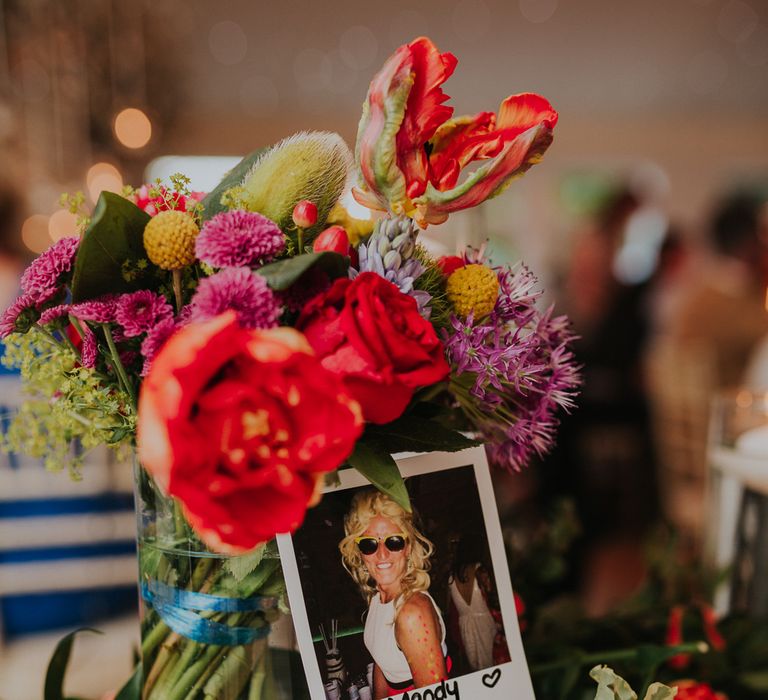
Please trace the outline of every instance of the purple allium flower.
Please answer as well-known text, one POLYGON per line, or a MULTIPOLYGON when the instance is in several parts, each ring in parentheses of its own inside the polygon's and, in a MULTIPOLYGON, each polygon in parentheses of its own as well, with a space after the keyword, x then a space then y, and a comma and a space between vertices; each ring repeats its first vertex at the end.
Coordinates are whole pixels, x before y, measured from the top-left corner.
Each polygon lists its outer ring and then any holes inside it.
POLYGON ((141 344, 141 353, 144 359, 141 375, 146 376, 156 355, 165 343, 175 331, 178 326, 176 322, 173 318, 165 318, 155 325, 149 332, 141 344))
POLYGON ((194 321, 210 319, 230 309, 236 310, 239 323, 245 328, 262 329, 276 327, 281 312, 281 308, 275 296, 268 286, 264 278, 247 268, 227 268, 208 278, 201 280, 190 305, 191 309, 189 320, 194 321))
POLYGON ((84 333, 81 351, 81 365, 87 368, 91 368, 95 367, 98 353, 97 339, 95 333, 86 324, 83 329, 84 333))
POLYGON ((285 238, 277 224, 261 214, 239 210, 233 210, 220 213, 205 223, 196 240, 196 256, 202 261, 216 268, 233 267, 254 267, 269 261, 285 249, 285 238))
POLYGON ((34 299, 28 294, 22 294, 5 310, 0 318, 0 338, 4 338, 15 332, 26 333, 36 321, 37 316, 34 299))
POLYGON ((451 316, 451 328, 443 331, 446 355, 454 370, 451 387, 460 405, 467 408, 472 421, 490 444, 490 454, 494 461, 515 469, 523 467, 534 453, 542 455, 551 447, 558 422, 557 410, 571 408, 580 381, 578 369, 569 345, 573 339, 566 317, 553 317, 551 308, 543 313, 535 307, 541 293, 534 291, 536 279, 526 267, 497 269, 500 289, 498 302, 489 317, 476 325, 471 315, 465 320, 451 316))
POLYGON ((123 328, 126 337, 134 337, 150 331, 155 324, 162 320, 173 316, 173 309, 163 296, 149 290, 140 290, 132 293, 119 295, 115 303, 115 319, 123 328))
POLYGON ((63 304, 51 307, 42 312, 38 321, 38 325, 48 325, 64 317, 68 316, 71 307, 67 304, 63 304))
POLYGON ((35 300, 39 300, 43 296, 60 286, 62 275, 69 272, 72 268, 80 239, 75 237, 65 237, 56 242, 31 263, 24 273, 21 279, 21 286, 23 291, 35 300))
POLYGON ((115 321, 115 307, 117 296, 113 294, 108 294, 96 299, 72 305, 70 309, 70 313, 80 320, 96 323, 109 323, 115 321))

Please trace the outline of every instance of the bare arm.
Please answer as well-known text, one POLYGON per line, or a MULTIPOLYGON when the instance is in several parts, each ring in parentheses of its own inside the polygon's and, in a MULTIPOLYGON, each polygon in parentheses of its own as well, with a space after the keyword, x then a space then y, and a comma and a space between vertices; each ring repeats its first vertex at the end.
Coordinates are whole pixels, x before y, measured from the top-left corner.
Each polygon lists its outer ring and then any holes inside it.
POLYGON ((382 700, 388 697, 388 687, 383 673, 377 664, 374 664, 373 677, 373 700, 382 700))
POLYGON ((441 646, 441 638, 442 634, 437 613, 429 598, 425 594, 416 593, 403 606, 398 615, 395 624, 396 639, 408 662, 416 689, 447 679, 446 665, 441 646))

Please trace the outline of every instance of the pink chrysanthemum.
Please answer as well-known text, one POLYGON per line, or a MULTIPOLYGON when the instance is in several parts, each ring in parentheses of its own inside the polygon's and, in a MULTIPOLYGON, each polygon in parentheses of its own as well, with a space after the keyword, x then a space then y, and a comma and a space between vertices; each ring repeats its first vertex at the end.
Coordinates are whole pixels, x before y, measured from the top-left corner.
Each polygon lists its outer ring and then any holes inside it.
POLYGON ((96 323, 109 323, 115 321, 115 313, 116 295, 108 294, 93 300, 72 305, 70 309, 70 313, 80 320, 96 323))
POLYGON ((252 267, 268 262, 285 249, 285 239, 279 227, 273 221, 258 213, 239 210, 233 210, 221 213, 206 222, 196 240, 196 256, 202 261, 216 268, 231 267, 252 267))
POLYGON ((14 301, 4 312, 0 318, 0 338, 4 338, 15 332, 26 332, 35 323, 35 319, 37 315, 34 306, 34 300, 27 294, 23 294, 14 301))
POLYGON ((84 333, 81 351, 81 365, 87 368, 91 368, 95 367, 98 353, 97 339, 95 333, 87 326, 83 328, 84 333))
POLYGON ((54 306, 42 312, 38 321, 38 324, 44 326, 52 323, 64 317, 68 316, 71 307, 67 304, 62 304, 60 305, 54 306))
POLYGON ((71 271, 79 244, 79 238, 73 237, 67 237, 61 239, 52 245, 30 264, 23 274, 21 281, 22 290, 32 298, 38 300, 61 285, 63 275, 71 271))
POLYGON ((141 353, 144 359, 141 375, 146 376, 156 355, 165 343, 176 330, 177 324, 173 318, 165 318, 153 327, 142 342, 141 347, 141 353))
POLYGON ((275 327, 281 312, 281 307, 263 277, 252 272, 247 268, 226 268, 218 273, 201 281, 191 303, 190 321, 205 320, 216 316, 230 309, 235 310, 241 325, 246 328, 257 329, 265 329, 275 327))
POLYGON ((120 295, 116 301, 115 310, 115 319, 123 328, 126 337, 134 337, 149 331, 160 321, 173 316, 173 310, 164 297, 149 290, 141 290, 132 293, 120 295))

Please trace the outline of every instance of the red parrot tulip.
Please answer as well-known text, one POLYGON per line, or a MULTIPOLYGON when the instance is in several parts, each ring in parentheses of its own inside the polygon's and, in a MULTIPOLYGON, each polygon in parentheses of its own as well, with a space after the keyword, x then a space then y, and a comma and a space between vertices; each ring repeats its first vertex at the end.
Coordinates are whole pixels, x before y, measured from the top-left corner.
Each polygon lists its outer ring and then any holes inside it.
POLYGON ((414 217, 421 226, 443 222, 452 212, 474 206, 504 190, 511 180, 539 161, 550 144, 558 115, 546 98, 530 93, 510 96, 502 102, 498 114, 487 112, 451 119, 454 109, 444 104, 448 98, 441 88, 456 66, 456 59, 451 53, 440 53, 429 39, 421 37, 395 51, 372 81, 359 126, 356 153, 361 175, 360 186, 352 191, 358 202, 371 208, 414 217), (475 160, 488 160, 459 183, 462 169, 475 160))

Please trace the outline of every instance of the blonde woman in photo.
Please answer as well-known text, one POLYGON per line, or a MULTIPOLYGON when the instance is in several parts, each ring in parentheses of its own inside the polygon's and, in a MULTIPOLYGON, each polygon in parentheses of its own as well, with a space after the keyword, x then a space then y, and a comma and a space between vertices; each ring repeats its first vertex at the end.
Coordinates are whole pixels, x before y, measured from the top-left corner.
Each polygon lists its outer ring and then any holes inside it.
POLYGON ((374 662, 373 699, 379 700, 395 694, 437 683, 447 678, 451 663, 447 656, 445 627, 439 608, 428 592, 430 559, 434 546, 415 526, 413 513, 409 513, 387 496, 375 490, 366 490, 355 495, 345 521, 345 537, 339 544, 344 566, 355 581, 368 604, 363 640, 374 662))

